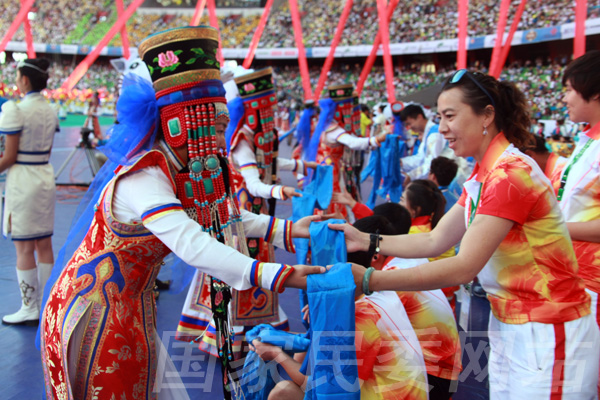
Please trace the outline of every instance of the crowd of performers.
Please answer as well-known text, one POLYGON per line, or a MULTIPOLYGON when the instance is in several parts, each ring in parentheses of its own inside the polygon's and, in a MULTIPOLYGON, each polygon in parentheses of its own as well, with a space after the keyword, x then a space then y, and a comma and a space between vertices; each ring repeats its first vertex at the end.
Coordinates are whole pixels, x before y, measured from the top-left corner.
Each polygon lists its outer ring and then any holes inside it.
POLYGON ((188 398, 183 384, 156 391, 157 372, 175 368, 157 355, 164 347, 156 332, 154 283, 167 255, 194 271, 175 338, 189 342, 220 359, 225 398, 235 398, 242 384, 233 362, 250 355, 263 363, 278 363, 290 376, 248 391, 249 398, 300 399, 307 393, 357 399, 449 399, 460 385, 461 353, 454 306, 459 287, 478 277, 491 305, 489 371, 490 399, 592 399, 598 396, 600 337, 598 328, 600 185, 600 52, 592 51, 572 62, 564 73, 565 99, 572 122, 586 124, 570 159, 549 153, 542 138, 533 135, 525 96, 511 83, 461 69, 447 80, 438 98, 436 121, 421 105, 391 105, 391 118, 377 116, 370 128, 351 84, 328 87, 328 98, 308 104, 296 127, 298 143, 291 160, 278 156, 279 135, 274 122, 275 95, 271 69, 220 74, 217 31, 209 27, 188 27, 156 33, 142 42, 138 51, 150 73, 150 81, 134 74, 126 75, 117 108, 119 123, 111 129, 109 143, 102 149, 108 158, 80 205, 77 218, 50 274, 53 261, 44 251, 52 234, 54 185, 48 158, 56 123, 39 94, 48 78, 46 66, 33 59, 20 62, 16 78, 26 99, 4 104, 0 118, 0 133, 8 134, 0 171, 8 170, 4 227, 17 246, 17 274, 22 296, 21 310, 3 317, 4 324, 38 323, 46 399, 188 398), (361 199, 360 173, 375 152, 380 157, 394 153, 402 178, 378 206, 361 199), (308 291, 303 318, 314 336, 290 336, 300 345, 295 354, 262 338, 264 333, 289 331, 288 319, 277 298, 288 287, 308 291), (317 188, 333 201, 294 222, 274 217, 277 201, 301 200, 323 171, 333 177, 329 187, 317 188), (314 348, 318 329, 337 331, 343 324, 351 334, 351 360, 335 359, 325 351, 305 357, 307 347, 314 348), (311 239, 313 253, 294 266, 275 262, 274 247, 295 253, 297 239, 311 239), (314 246, 336 240, 330 252, 340 257, 334 266, 305 265, 320 259, 314 246), (306 366, 320 357, 333 365, 328 379, 319 382, 306 366), (299 189, 280 184, 279 170, 296 173, 299 189), (354 384, 347 386, 332 384, 338 374, 354 384), (36 179, 25 194, 21 182, 36 179), (329 301, 343 306, 328 310, 329 301))

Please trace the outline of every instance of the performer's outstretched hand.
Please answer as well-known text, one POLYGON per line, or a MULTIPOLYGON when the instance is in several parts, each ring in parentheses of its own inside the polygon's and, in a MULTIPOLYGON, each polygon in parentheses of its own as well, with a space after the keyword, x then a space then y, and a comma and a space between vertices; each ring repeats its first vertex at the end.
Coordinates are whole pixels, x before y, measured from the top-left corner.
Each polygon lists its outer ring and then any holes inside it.
POLYGON ((308 275, 314 274, 325 273, 327 268, 321 266, 295 265, 293 271, 285 281, 284 286, 287 287, 302 289, 307 289, 307 284, 306 279, 308 275))
POLYGON ((292 197, 302 197, 302 195, 299 191, 298 193, 295 188, 288 186, 284 186, 283 189, 284 200, 286 200, 292 197))
POLYGON ((319 164, 315 161, 303 161, 306 168, 312 169, 316 169, 318 165, 319 164))
POLYGON ((361 232, 349 224, 331 224, 331 223, 327 225, 330 229, 344 232, 347 250, 348 253, 359 251, 366 251, 369 249, 370 239, 369 235, 361 232))
POLYGON ((296 222, 292 226, 292 238, 310 238, 310 234, 309 229, 311 223, 321 220, 321 215, 311 215, 302 218, 296 222))

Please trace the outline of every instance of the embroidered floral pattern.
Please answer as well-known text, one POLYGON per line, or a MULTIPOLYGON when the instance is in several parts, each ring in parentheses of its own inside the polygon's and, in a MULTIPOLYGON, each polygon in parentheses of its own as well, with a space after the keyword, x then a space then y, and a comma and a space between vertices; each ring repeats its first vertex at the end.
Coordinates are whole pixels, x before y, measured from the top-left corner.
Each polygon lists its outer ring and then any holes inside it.
MULTIPOLYGON (((180 50, 172 51, 170 50, 163 53, 161 53, 156 57, 153 60, 154 63, 158 64, 161 73, 172 72, 176 70, 181 64, 178 57, 184 50, 180 50)), ((154 67, 148 65, 151 76, 156 72, 154 67)))

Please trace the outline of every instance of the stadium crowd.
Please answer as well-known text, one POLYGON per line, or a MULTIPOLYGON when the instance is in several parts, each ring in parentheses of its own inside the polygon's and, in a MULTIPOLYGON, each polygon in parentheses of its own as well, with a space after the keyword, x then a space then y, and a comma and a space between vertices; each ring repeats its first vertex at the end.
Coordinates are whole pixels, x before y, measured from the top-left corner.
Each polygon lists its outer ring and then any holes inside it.
MULTIPOLYGON (((117 15, 115 5, 105 1, 105 7, 98 7, 97 3, 90 0, 51 0, 36 2, 34 6, 35 16, 31 23, 34 42, 47 43, 94 44, 107 32, 117 15)), ((394 12, 390 27, 390 42, 405 42, 435 40, 456 37, 457 3, 449 0, 412 0, 400 2, 394 12)), ((299 2, 305 46, 328 46, 331 42, 343 8, 340 1, 307 1, 299 2)), ((528 2, 519 26, 520 30, 560 25, 574 21, 574 11, 573 0, 547 0, 542 3, 528 2)), ((375 2, 371 0, 355 0, 347 22, 341 45, 371 44, 377 32, 378 16, 375 2)), ((241 16, 239 11, 225 12, 219 18, 223 48, 248 48, 261 14, 241 16)), ((156 11, 158 13, 135 13, 128 23, 131 46, 137 46, 141 39, 154 32, 188 24, 191 17, 190 13, 179 15, 156 11)), ((259 47, 295 47, 291 18, 287 2, 281 2, 280 6, 272 10, 259 47)), ((469 36, 494 35, 497 17, 497 2, 486 0, 474 0, 469 3, 469 36)), ((10 26, 10 17, 18 12, 20 3, 10 0, 0 0, 0 26, 10 26)), ((600 17, 600 0, 589 0, 588 5, 588 18, 600 17)), ((14 41, 24 41, 24 31, 22 27, 15 33, 14 41)), ((118 47, 122 39, 117 35, 110 44, 118 47)), ((509 21, 511 21, 517 7, 514 3, 510 10, 509 21)), ((209 24, 206 11, 200 23, 209 24)), ((130 1, 124 1, 126 7, 130 1)))

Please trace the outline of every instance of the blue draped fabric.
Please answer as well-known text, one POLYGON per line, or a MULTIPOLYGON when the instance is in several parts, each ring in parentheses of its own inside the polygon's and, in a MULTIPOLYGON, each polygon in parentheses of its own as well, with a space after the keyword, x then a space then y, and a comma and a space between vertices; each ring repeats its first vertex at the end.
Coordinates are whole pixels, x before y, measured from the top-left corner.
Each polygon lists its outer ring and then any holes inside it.
MULTIPOLYGON (((245 359, 240 384, 244 399, 249 400, 266 400, 269 393, 275 385, 272 373, 272 368, 268 366, 268 362, 263 361, 254 351, 250 350, 245 359)), ((311 341, 303 334, 296 335, 277 330, 270 325, 262 324, 255 327, 246 333, 246 340, 250 343, 255 339, 259 339, 261 342, 271 344, 282 348, 286 353, 290 354, 307 351, 311 341)))
POLYGON ((241 98, 237 97, 233 101, 228 102, 227 106, 229 114, 230 121, 225 132, 225 139, 227 147, 227 151, 229 154, 231 147, 231 142, 234 134, 237 130, 241 121, 245 114, 245 110, 243 102, 241 98))
POLYGON ((388 135, 385 142, 383 142, 380 148, 373 150, 367 166, 361 173, 361 181, 366 180, 368 176, 373 176, 373 187, 366 204, 370 209, 374 208, 378 195, 383 198, 388 198, 392 202, 399 202, 402 192, 402 185, 403 181, 400 169, 400 161, 406 144, 396 135, 388 135))
POLYGON ((329 220, 311 223, 309 229, 310 234, 311 260, 313 265, 319 265, 323 266, 336 264, 342 262, 347 262, 347 256, 346 245, 343 232, 330 229, 327 224, 342 224, 347 222, 338 218, 329 220))
MULTIPOLYGON (((307 185, 302 193, 302 197, 292 197, 292 221, 295 222, 302 218, 313 214, 315 208, 324 209, 328 208, 332 197, 333 185, 333 166, 318 165, 314 181, 307 185)), ((307 255, 309 247, 308 239, 296 238, 294 241, 296 252, 297 263, 301 264, 305 264, 307 259, 307 255)))
POLYGON ((309 335, 311 343, 301 370, 309 379, 306 386, 305 400, 328 400, 333 399, 360 400, 360 390, 356 357, 355 340, 355 317, 354 296, 355 286, 350 263, 335 264, 327 273, 307 276, 307 286, 309 309, 311 324, 309 335))

